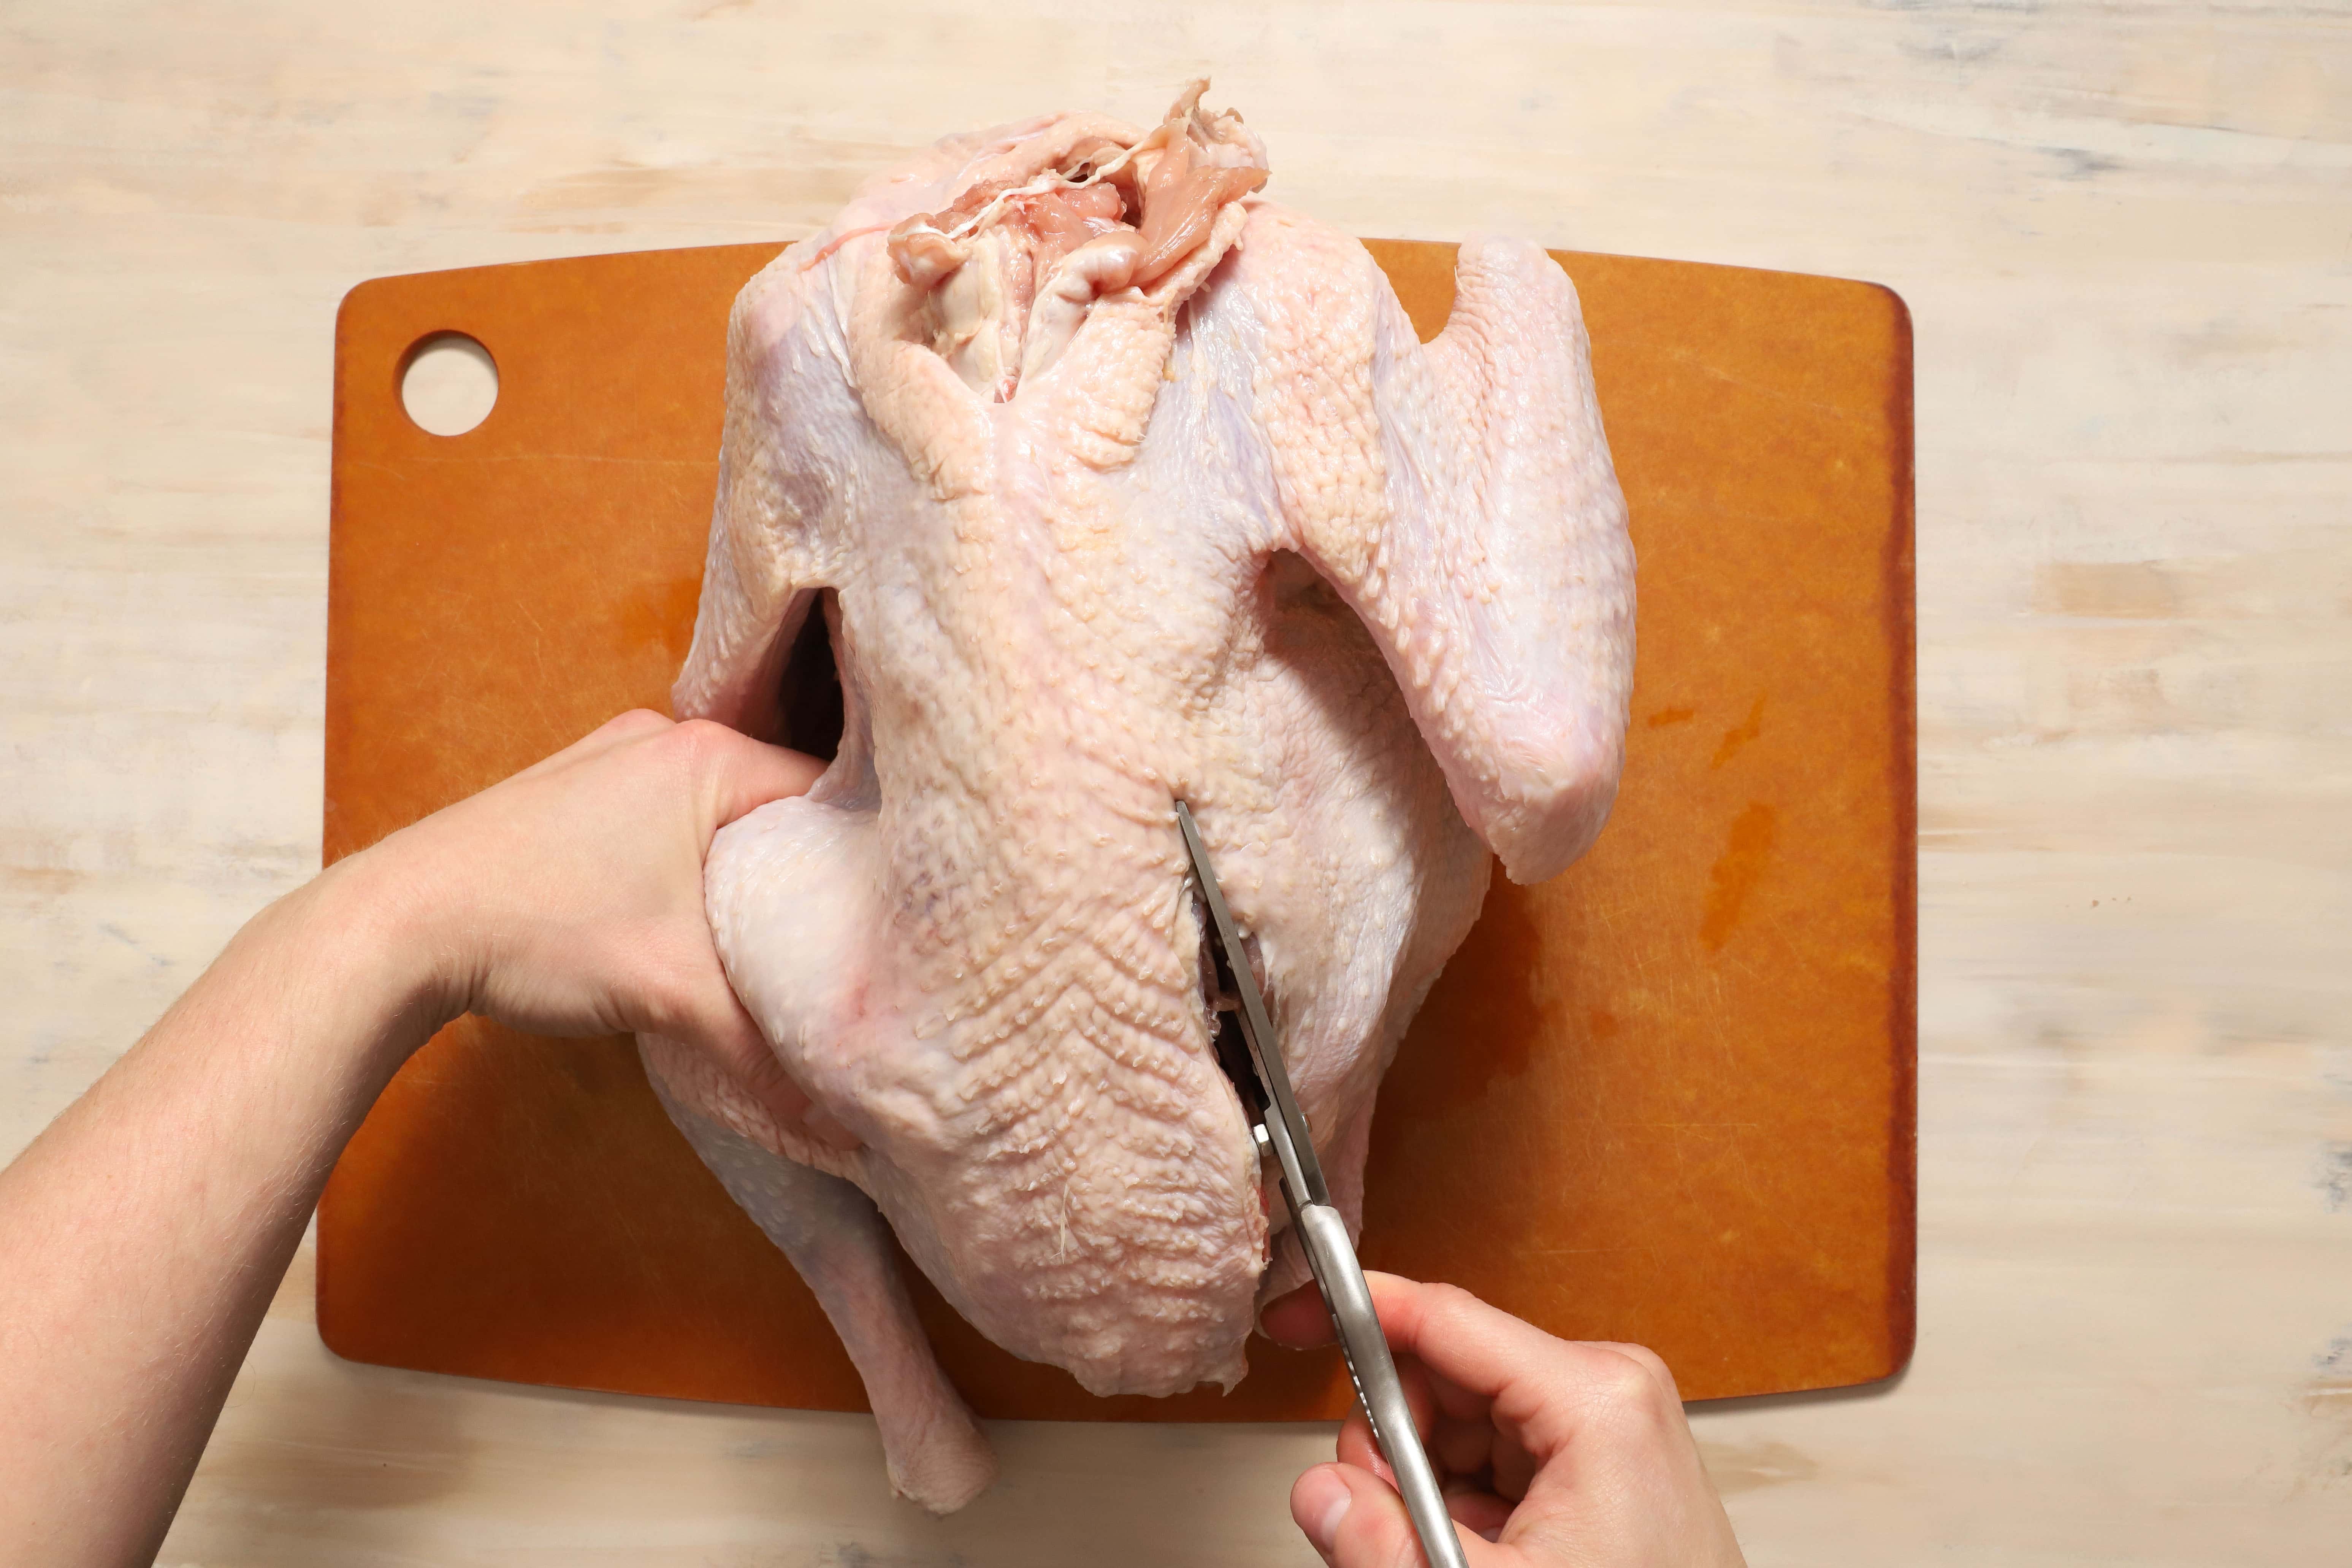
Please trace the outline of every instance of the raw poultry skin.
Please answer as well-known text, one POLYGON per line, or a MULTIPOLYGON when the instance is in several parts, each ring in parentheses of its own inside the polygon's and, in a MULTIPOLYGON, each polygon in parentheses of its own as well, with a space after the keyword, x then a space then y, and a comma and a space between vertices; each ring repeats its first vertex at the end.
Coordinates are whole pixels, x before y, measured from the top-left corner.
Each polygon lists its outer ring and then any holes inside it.
POLYGON ((811 1108, 784 1119, 703 1058, 657 1037, 641 1042, 650 1075, 676 1124, 818 1295, 866 1383, 897 1490, 937 1512, 961 1507, 993 1477, 991 1451, 915 1321, 883 1226, 961 1314, 1012 1353, 1066 1368, 1091 1392, 1160 1394, 1239 1379, 1256 1306, 1305 1274, 1215 1047, 1214 984, 1171 802, 1191 803, 1255 957, 1338 1202, 1354 1226, 1375 1090, 1410 1018, 1481 906, 1491 848, 1522 883, 1561 870, 1597 833, 1616 787, 1631 675, 1633 566, 1573 287, 1539 248, 1512 240, 1465 245, 1450 325, 1425 346, 1358 242, 1255 196, 1265 154, 1235 116, 1202 113, 1196 88, 1150 133, 1094 115, 1059 115, 952 140, 866 187, 825 233, 791 247, 744 288, 732 313, 721 476, 696 635, 675 710, 783 739, 787 657, 811 615, 825 616, 845 714, 837 755, 809 795, 764 806, 720 833, 707 865, 707 906, 730 978, 811 1108))

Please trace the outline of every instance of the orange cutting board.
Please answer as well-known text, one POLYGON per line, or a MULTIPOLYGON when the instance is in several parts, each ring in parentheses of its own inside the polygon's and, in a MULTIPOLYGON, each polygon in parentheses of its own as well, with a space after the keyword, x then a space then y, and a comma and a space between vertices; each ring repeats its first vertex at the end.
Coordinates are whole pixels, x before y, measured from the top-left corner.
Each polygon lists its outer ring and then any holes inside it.
MULTIPOLYGON (((1561 878, 1528 889, 1496 879, 1479 924, 1433 990, 1380 1097, 1361 1251, 1369 1266, 1456 1282, 1559 1334, 1652 1344, 1695 1398, 1844 1385, 1890 1376, 1908 1359, 1914 1327, 1915 966, 1911 356, 1907 312, 1890 291, 1849 280, 1563 252, 1586 308, 1601 402, 1639 554, 1638 664, 1624 786, 1595 849, 1561 878)), ((742 245, 383 278, 352 289, 338 316, 326 736, 325 853, 331 860, 517 770, 632 705, 663 708, 694 618, 720 434, 726 312, 737 289, 776 248, 742 245), (455 438, 417 429, 398 399, 404 355, 440 331, 470 333, 496 357, 500 393, 486 422, 455 438)), ((838 1410, 865 1407, 856 1375, 809 1292, 666 1122, 625 1040, 537 1040, 469 1019, 446 1029, 399 1075, 346 1152, 320 1205, 317 1321, 329 1346, 362 1362, 572 1387, 838 1410)), ((1061 1372, 1014 1361, 964 1325, 908 1269, 946 1368, 984 1416, 1250 1421, 1335 1416, 1351 1401, 1337 1358, 1254 1345, 1250 1376, 1233 1394, 1095 1400, 1061 1372)), ((1450 309, 1452 247, 1385 242, 1372 247, 1425 335, 1450 309)))

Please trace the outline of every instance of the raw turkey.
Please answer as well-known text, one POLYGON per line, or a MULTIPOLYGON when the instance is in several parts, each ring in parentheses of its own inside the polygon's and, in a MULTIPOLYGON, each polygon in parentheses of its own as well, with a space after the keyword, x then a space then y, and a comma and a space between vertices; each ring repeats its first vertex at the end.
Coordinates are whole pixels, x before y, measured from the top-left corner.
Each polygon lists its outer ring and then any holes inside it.
POLYGON ((1492 853, 1523 883, 1559 872, 1600 829, 1618 780, 1631 674, 1634 569, 1571 283, 1534 245, 1490 239, 1462 247, 1451 323, 1425 346, 1357 241, 1263 199, 1265 150, 1234 114, 1203 112, 1197 85, 1151 131, 1069 113, 950 140, 866 187, 824 233, 791 247, 744 288, 732 312, 720 479, 696 635, 674 706, 766 738, 836 750, 811 794, 759 809, 719 834, 707 864, 707 908, 729 975, 793 1087, 759 1093, 673 1041, 643 1040, 646 1067, 677 1126, 814 1290, 866 1382, 897 1490, 937 1512, 961 1507, 993 1477, 991 1450, 916 1323, 885 1226, 959 1312, 1013 1354, 1065 1368, 1093 1393, 1163 1394, 1240 1379, 1256 1308, 1306 1273, 1215 1047, 1218 989, 1171 803, 1190 803, 1250 946, 1337 1201, 1354 1226, 1375 1091, 1408 1021, 1480 909, 1492 853))

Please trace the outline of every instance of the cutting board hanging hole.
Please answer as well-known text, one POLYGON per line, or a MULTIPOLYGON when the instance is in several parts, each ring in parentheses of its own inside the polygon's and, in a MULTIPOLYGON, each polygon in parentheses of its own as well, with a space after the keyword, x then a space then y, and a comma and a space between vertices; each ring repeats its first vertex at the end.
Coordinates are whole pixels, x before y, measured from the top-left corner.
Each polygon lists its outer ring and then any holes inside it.
POLYGON ((440 331, 421 338, 406 353, 399 383, 402 405, 413 423, 430 434, 447 437, 465 434, 480 425, 495 405, 499 393, 499 374, 495 359, 478 340, 459 331, 440 331))

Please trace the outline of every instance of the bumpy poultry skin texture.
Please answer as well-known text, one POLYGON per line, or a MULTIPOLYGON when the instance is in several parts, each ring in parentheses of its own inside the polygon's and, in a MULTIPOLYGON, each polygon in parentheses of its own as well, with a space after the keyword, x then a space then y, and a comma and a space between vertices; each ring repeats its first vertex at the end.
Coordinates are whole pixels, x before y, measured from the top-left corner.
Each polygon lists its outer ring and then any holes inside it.
POLYGON ((764 807, 721 832, 707 868, 708 909, 730 979, 812 1108, 783 1121, 700 1057, 651 1037, 643 1051, 673 1120, 817 1290, 866 1380, 898 1489, 937 1511, 961 1506, 993 1474, 985 1442, 936 1364, 889 1265, 878 1215, 959 1311, 1014 1354, 1065 1367, 1093 1392, 1163 1394, 1240 1377, 1255 1304, 1304 1276, 1214 1048, 1202 930, 1171 802, 1191 803, 1257 963, 1336 1198, 1353 1226, 1374 1093, 1408 1021, 1480 907, 1491 847, 1518 881, 1549 878, 1591 842, 1614 794, 1632 669, 1633 563, 1572 286, 1543 252, 1517 241, 1465 245, 1448 330, 1425 346, 1357 242, 1252 195, 1264 153, 1233 118, 1201 115, 1195 92, 1152 133, 1094 116, 1056 116, 950 141, 865 190, 826 233, 791 247, 743 289, 730 324, 727 428, 701 610, 676 710, 775 737, 784 657, 811 613, 826 614, 847 717, 838 755, 810 795, 764 807), (1112 211, 1192 242, 1144 285, 1112 211), (1153 137, 1128 162, 1123 208, 1075 185, 1153 137), (1056 207, 1033 223, 1000 194, 1037 185, 1056 207), (1155 180, 1201 210, 1150 212, 1155 180), (1125 252, 1076 277, 1097 247, 1125 252))

